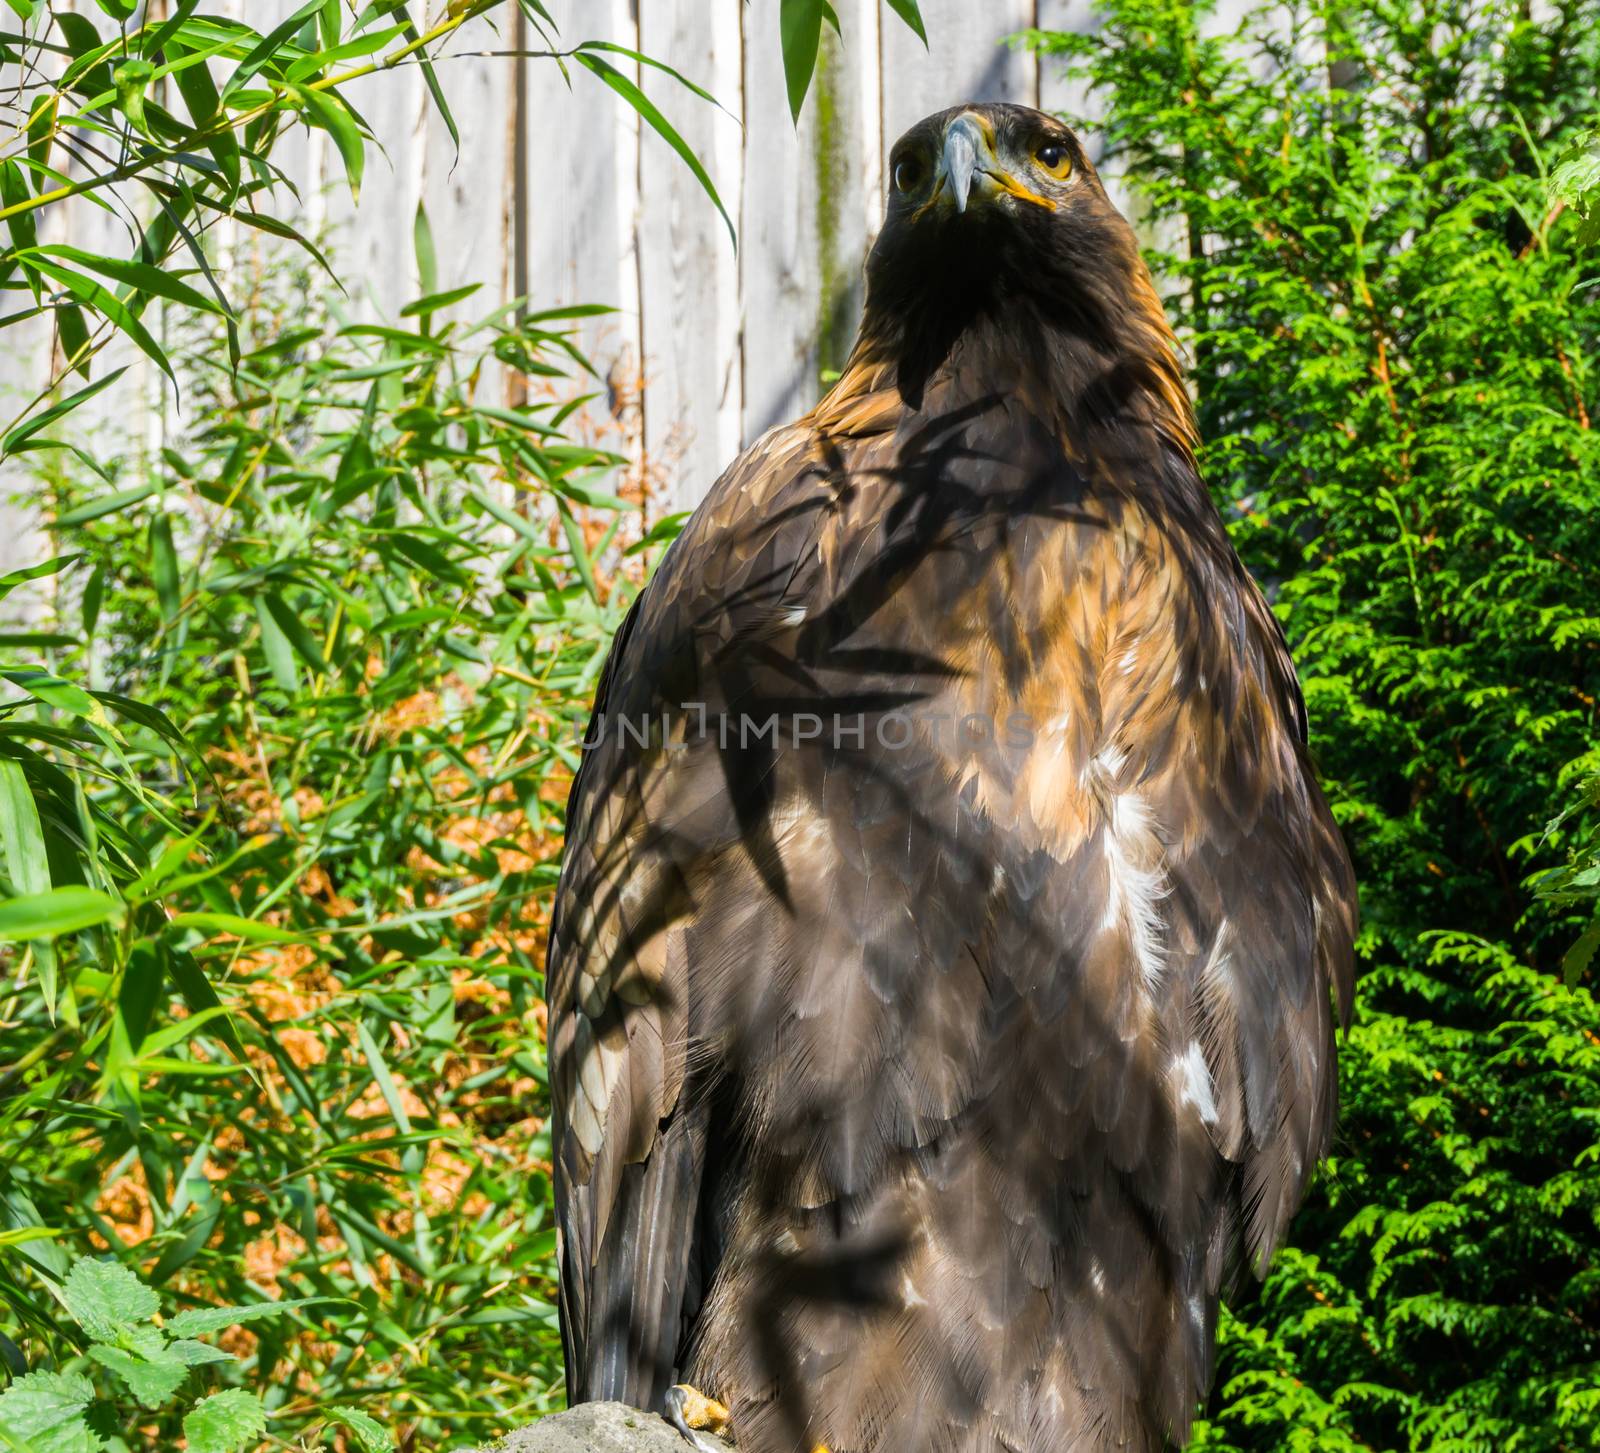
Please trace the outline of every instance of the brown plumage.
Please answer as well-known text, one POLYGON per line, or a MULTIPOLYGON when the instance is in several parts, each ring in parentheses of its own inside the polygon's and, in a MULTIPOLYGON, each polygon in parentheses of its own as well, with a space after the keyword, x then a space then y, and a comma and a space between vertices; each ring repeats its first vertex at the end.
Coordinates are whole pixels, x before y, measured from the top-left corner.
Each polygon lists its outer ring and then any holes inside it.
POLYGON ((862 333, 842 380, 810 416, 759 439, 718 481, 633 609, 611 653, 571 807, 549 968, 557 1189, 569 1395, 656 1406, 682 1380, 730 1403, 736 1442, 751 1453, 973 1453, 1155 1448, 1182 1441, 1211 1376, 1217 1300, 1236 1270, 1264 1268, 1328 1142, 1334 1109, 1334 1009, 1349 1006, 1355 907, 1350 864, 1307 760, 1302 702, 1282 636, 1196 473, 1194 425, 1161 309, 1132 237, 1069 131, 1018 106, 974 106, 928 118, 895 146, 888 217, 870 260, 862 333))

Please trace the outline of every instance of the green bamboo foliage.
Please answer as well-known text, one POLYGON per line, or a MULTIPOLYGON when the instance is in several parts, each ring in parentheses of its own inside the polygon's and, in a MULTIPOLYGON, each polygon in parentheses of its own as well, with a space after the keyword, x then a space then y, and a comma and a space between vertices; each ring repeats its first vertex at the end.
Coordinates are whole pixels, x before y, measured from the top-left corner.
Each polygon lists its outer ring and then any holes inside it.
POLYGON ((217 350, 217 328, 193 326, 173 356, 195 419, 186 437, 108 480, 66 452, 42 456, 41 489, 62 555, 31 575, 55 584, 56 615, 11 683, 27 695, 0 716, 0 810, 10 894, 0 907, 8 958, 0 1087, 0 1353, 60 1402, 70 1385, 96 1400, 93 1447, 146 1446, 136 1428, 159 1427, 162 1447, 230 1389, 260 1400, 271 1439, 335 1437, 327 1408, 463 1446, 558 1399, 541 994, 543 906, 558 869, 560 817, 588 695, 646 560, 678 523, 649 514, 605 440, 585 442, 593 392, 568 333, 588 307, 545 314, 507 306, 474 325, 452 320, 470 302, 459 288, 417 299, 395 326, 344 323, 318 306, 312 274, 281 264, 252 283, 236 369, 217 350), (110 1249, 173 1309, 295 1300, 190 1373, 184 1396, 147 1401, 60 1307, 72 1256, 110 1249), (528 403, 497 404, 507 370, 528 381, 528 403))

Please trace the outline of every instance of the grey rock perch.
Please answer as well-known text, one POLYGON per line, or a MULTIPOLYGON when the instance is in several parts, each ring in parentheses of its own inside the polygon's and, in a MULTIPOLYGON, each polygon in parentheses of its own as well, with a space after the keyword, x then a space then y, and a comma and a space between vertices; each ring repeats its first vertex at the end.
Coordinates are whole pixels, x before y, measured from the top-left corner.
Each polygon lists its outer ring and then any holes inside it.
MULTIPOLYGON (((662 1418, 616 1402, 588 1403, 567 1412, 547 1417, 486 1446, 478 1453, 691 1453, 689 1444, 662 1418)), ((707 1448, 732 1453, 732 1445, 703 1433, 698 1436, 707 1448)))

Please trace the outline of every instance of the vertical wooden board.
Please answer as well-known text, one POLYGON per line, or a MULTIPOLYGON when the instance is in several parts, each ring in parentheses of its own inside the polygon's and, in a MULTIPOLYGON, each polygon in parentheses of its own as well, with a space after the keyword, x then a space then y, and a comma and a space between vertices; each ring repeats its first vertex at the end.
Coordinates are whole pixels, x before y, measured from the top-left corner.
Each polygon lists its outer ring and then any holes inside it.
POLYGON ((340 158, 331 147, 327 152, 327 214, 332 267, 346 285, 355 312, 393 322, 400 308, 415 297, 417 274, 413 241, 413 224, 424 186, 427 117, 432 106, 417 66, 403 66, 369 75, 342 88, 342 93, 369 125, 379 148, 370 146, 359 199, 353 199, 340 158))
POLYGON ((847 354, 860 316, 864 257, 880 211, 877 0, 846 0, 838 5, 843 41, 827 31, 816 76, 796 129, 788 110, 777 26, 748 22, 745 56, 745 161, 741 235, 745 402, 743 442, 806 411, 818 397, 823 370, 838 370, 847 354))
MULTIPOLYGON (((651 129, 641 132, 638 224, 644 382, 646 465, 678 509, 696 504, 737 451, 741 427, 742 385, 738 348, 738 262, 728 229, 701 185, 669 145, 651 129)), ((705 0, 693 7, 643 0, 640 6, 640 49, 712 92, 737 114, 741 83, 740 0, 705 0)), ((736 138, 738 121, 669 80, 645 76, 653 100, 689 146, 706 162, 731 217, 741 215, 737 153, 724 144, 725 128, 736 138), (717 165, 719 154, 735 165, 717 165)))
POLYGON ((1039 100, 1037 66, 1031 53, 1003 44, 1007 37, 1035 24, 1034 0, 986 0, 980 5, 968 0, 920 0, 929 42, 926 50, 913 32, 896 18, 885 13, 882 20, 882 66, 883 146, 886 152, 905 131, 928 114, 968 101, 1006 101, 1035 106, 1039 100))
MULTIPOLYGON (((553 59, 532 57, 524 65, 525 114, 521 120, 525 169, 522 177, 524 232, 514 240, 520 256, 514 259, 533 310, 599 304, 617 311, 578 323, 573 330, 577 343, 595 367, 607 398, 610 422, 629 436, 636 433, 640 326, 639 274, 634 225, 638 199, 638 121, 631 109, 595 77, 568 61, 566 79, 553 59)), ((547 6, 557 22, 560 46, 592 38, 637 48, 638 37, 628 0, 553 0, 547 6)), ((638 66, 613 52, 606 58, 631 79, 637 79, 638 66)), ((528 49, 541 49, 545 44, 530 25, 525 38, 528 49)))
MULTIPOLYGON (((6 327, 0 358, 0 432, 10 429, 50 380, 54 359, 54 320, 48 311, 36 318, 6 327)), ((0 466, 0 574, 42 561, 49 545, 40 525, 29 468, 46 456, 37 454, 13 459, 0 466)), ((26 587, 9 595, 0 607, 0 620, 15 622, 38 622, 44 592, 26 587)), ((43 209, 36 221, 38 241, 46 243, 68 242, 66 207, 60 204, 43 209)), ((7 311, 19 310, 32 301, 26 293, 9 294, 7 311)), ((58 75, 64 63, 47 53, 42 63, 47 74, 58 75)), ((10 246, 13 238, 8 227, 0 227, 0 245, 10 246)), ((44 23, 36 17, 35 27, 44 23)))
POLYGON ((434 69, 460 134, 459 152, 442 115, 432 108, 427 117, 423 197, 436 243, 440 289, 479 284, 482 290, 458 310, 466 317, 488 312, 509 296, 511 198, 508 186, 516 105, 516 59, 482 52, 510 49, 510 16, 501 15, 494 26, 487 17, 467 22, 434 69))
POLYGON ((774 15, 758 13, 747 16, 743 82, 745 147, 740 233, 740 272, 743 321, 743 439, 746 444, 770 428, 800 415, 817 394, 820 322, 818 312, 822 291, 819 215, 818 100, 815 90, 805 104, 798 129, 791 117, 786 94, 780 41, 774 15))

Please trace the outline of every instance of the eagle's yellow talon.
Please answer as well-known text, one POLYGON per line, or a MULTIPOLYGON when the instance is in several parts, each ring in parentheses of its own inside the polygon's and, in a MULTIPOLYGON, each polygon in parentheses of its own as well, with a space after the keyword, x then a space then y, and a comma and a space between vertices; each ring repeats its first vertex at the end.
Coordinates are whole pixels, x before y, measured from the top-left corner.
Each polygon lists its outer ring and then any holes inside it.
POLYGON ((670 1388, 666 1395, 666 1418, 692 1445, 706 1453, 711 1453, 709 1446, 696 1436, 696 1429, 719 1435, 727 1430, 731 1415, 729 1409, 723 1404, 687 1384, 679 1384, 670 1388))

